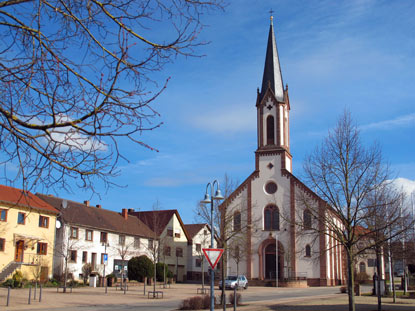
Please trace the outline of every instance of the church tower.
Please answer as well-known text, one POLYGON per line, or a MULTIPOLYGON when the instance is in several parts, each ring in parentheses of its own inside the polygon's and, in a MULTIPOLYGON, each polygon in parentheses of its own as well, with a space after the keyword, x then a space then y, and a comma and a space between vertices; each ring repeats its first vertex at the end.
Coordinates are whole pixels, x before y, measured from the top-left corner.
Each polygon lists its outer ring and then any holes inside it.
POLYGON ((273 17, 271 16, 265 63, 261 91, 257 90, 257 100, 256 104, 257 112, 257 133, 258 147, 256 153, 256 158, 257 168, 262 155, 272 155, 277 154, 281 156, 281 168, 292 171, 292 157, 290 153, 289 116, 290 106, 288 92, 288 86, 284 88, 273 24, 273 17))

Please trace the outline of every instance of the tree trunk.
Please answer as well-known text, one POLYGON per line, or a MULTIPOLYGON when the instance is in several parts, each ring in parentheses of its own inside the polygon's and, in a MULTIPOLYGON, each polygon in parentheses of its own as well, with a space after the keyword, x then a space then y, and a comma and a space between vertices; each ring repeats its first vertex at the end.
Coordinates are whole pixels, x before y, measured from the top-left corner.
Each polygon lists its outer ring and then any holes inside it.
POLYGON ((354 279, 353 270, 354 272, 353 263, 353 259, 352 259, 350 254, 351 250, 346 250, 347 256, 347 266, 348 272, 347 270, 348 276, 348 281, 347 279, 348 287, 348 293, 349 307, 349 311, 355 311, 355 307, 354 290, 354 279))
POLYGON ((222 256, 221 274, 222 290, 221 297, 222 301, 222 303, 225 297, 225 273, 226 257, 226 253, 224 252, 222 256))
POLYGON ((153 298, 155 298, 156 286, 156 265, 157 263, 155 258, 154 263, 154 276, 153 281, 154 279, 153 286, 153 298))
POLYGON ((202 273, 202 292, 204 295, 204 261, 202 257, 201 267, 202 273))
POLYGON ((396 303, 396 293, 395 286, 394 275, 393 264, 393 260, 391 256, 391 271, 390 271, 392 278, 391 276, 392 283, 393 299, 393 303, 396 303))
POLYGON ((64 283, 63 292, 66 293, 67 284, 67 280, 68 268, 67 269, 68 263, 68 259, 66 256, 65 261, 64 276, 64 283))

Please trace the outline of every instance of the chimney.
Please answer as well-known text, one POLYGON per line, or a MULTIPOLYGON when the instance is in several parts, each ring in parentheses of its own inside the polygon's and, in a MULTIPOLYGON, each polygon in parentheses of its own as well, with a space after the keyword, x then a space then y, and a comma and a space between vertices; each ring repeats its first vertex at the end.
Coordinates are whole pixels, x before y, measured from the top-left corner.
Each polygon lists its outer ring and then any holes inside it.
POLYGON ((131 207, 129 210, 128 208, 128 213, 133 213, 134 211, 133 207, 132 209, 131 207))
POLYGON ((128 218, 128 210, 126 209, 122 209, 122 215, 126 221, 128 218))
POLYGON ((91 203, 87 200, 84 201, 84 206, 85 204, 88 208, 89 207, 89 203, 91 203))
POLYGON ((101 209, 102 205, 101 207, 101 204, 98 204, 97 203, 96 208, 101 209))

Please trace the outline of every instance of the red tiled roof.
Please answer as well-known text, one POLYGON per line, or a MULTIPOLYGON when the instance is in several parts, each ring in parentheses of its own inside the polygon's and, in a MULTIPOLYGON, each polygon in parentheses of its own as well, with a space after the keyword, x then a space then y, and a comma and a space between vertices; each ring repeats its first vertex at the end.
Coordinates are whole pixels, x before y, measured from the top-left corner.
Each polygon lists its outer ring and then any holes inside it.
POLYGON ((58 213, 60 212, 49 204, 45 202, 30 192, 15 188, 3 185, 0 185, 0 201, 14 205, 19 206, 33 208, 40 210, 44 210, 49 212, 58 213))
POLYGON ((207 225, 205 224, 186 224, 184 225, 190 237, 191 238, 193 239, 196 234, 203 228, 207 225))
POLYGON ((154 238, 154 232, 149 227, 136 217, 132 215, 128 215, 127 219, 124 218, 121 213, 109 210, 86 205, 78 202, 67 200, 67 207, 62 209, 62 203, 64 199, 52 196, 36 193, 37 196, 61 211, 62 215, 64 221, 71 224, 85 226, 108 231, 130 235, 152 238, 154 238))
POLYGON ((133 211, 128 213, 137 217, 147 225, 152 230, 158 235, 162 233, 172 217, 176 215, 183 229, 184 233, 190 242, 191 238, 188 233, 185 227, 177 210, 156 210, 154 211, 139 211, 135 212, 133 211))

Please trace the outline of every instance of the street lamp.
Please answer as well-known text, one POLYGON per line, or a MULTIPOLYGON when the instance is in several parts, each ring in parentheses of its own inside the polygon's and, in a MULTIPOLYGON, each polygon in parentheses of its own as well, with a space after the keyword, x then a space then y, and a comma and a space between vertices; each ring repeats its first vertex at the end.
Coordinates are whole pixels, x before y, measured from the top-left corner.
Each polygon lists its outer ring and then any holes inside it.
MULTIPOLYGON (((219 186, 219 182, 216 180, 214 180, 213 183, 208 183, 206 187, 206 190, 204 198, 201 202, 202 203, 206 204, 210 203, 211 207, 211 217, 210 221, 211 225, 211 248, 213 248, 214 242, 214 234, 213 211, 214 206, 213 204, 213 200, 223 200, 224 198, 221 193, 219 186), (216 183, 216 190, 215 195, 213 195, 214 191, 215 185, 216 183), (210 187, 210 194, 209 196, 208 190, 210 187)), ((213 311, 214 309, 214 269, 211 269, 211 275, 210 296, 211 302, 210 306, 210 310, 213 311)))

